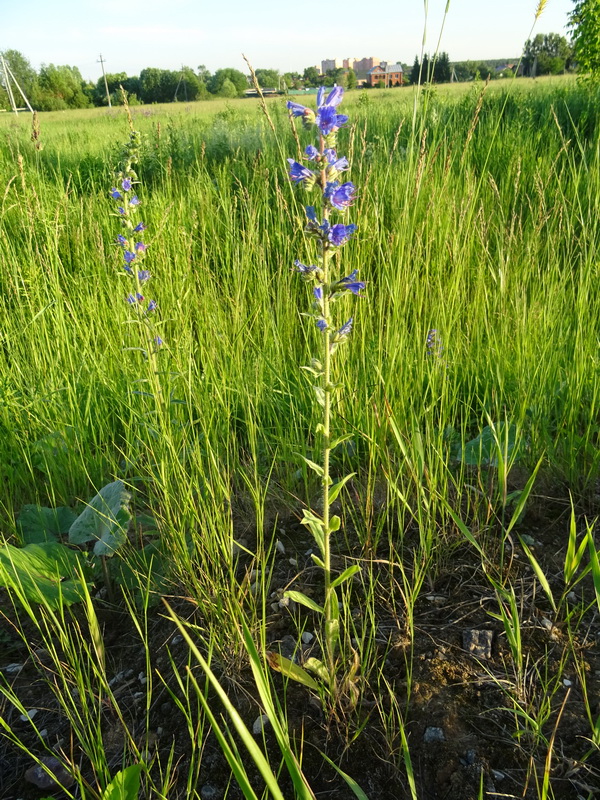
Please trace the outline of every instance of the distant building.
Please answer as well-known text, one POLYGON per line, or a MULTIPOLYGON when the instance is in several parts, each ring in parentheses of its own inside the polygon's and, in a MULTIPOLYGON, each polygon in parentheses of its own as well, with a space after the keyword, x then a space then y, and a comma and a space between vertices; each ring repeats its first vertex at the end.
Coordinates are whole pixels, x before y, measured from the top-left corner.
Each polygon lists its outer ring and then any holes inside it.
POLYGON ((357 59, 353 58, 347 58, 343 60, 343 65, 342 65, 344 69, 355 69, 354 65, 357 61, 357 59))
POLYGON ((368 74, 369 70, 381 63, 380 59, 376 57, 366 57, 359 60, 355 60, 353 69, 359 79, 366 79, 368 74))
POLYGON ((403 85, 403 67, 399 64, 389 64, 386 62, 381 62, 368 70, 367 77, 369 83, 372 87, 377 86, 380 81, 384 82, 386 88, 403 85))
POLYGON ((338 58, 330 59, 321 61, 321 74, 326 74, 330 70, 338 69, 343 68, 343 63, 342 59, 338 58))

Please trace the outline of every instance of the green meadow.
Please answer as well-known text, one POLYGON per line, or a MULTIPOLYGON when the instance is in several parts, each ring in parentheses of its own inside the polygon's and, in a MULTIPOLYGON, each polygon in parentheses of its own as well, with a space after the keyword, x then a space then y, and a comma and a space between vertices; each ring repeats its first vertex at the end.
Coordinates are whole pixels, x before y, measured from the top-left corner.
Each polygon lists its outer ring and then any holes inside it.
POLYGON ((332 429, 348 438, 332 451, 333 479, 354 472, 333 506, 342 523, 332 542, 334 572, 361 566, 340 593, 341 655, 350 677, 333 701, 269 667, 269 653, 279 651, 300 665, 320 650, 319 617, 283 594, 295 589, 321 602, 322 578, 309 556, 315 542, 300 524, 303 508, 319 508, 320 481, 304 460, 320 460, 315 430, 322 414, 303 366, 318 350, 318 332, 309 318, 311 290, 293 270, 294 259, 314 264, 303 208, 314 200, 288 180, 286 157, 298 159, 311 138, 289 120, 284 99, 244 100, 132 108, 134 127, 143 134, 138 186, 152 278, 144 292, 158 303, 154 324, 164 344, 149 358, 140 345, 140 322, 125 299, 131 289, 116 241, 121 222, 109 194, 129 131, 124 109, 42 113, 38 138, 33 141, 30 115, 0 114, 0 706, 0 794, 8 800, 47 796, 23 776, 37 763, 54 798, 335 798, 476 800, 495 797, 593 799, 600 784, 600 571, 595 523, 600 501, 600 258, 600 96, 566 78, 349 92, 341 110, 351 118, 339 135, 339 152, 348 156, 358 199, 346 213, 359 232, 339 253, 343 275, 358 269, 365 296, 340 301, 355 325, 349 341, 337 355, 332 429), (107 484, 119 485, 126 534, 109 557, 68 539, 69 525, 107 484), (61 780, 47 775, 49 757, 61 762, 61 780), (430 330, 436 330, 436 350, 426 347, 430 330))

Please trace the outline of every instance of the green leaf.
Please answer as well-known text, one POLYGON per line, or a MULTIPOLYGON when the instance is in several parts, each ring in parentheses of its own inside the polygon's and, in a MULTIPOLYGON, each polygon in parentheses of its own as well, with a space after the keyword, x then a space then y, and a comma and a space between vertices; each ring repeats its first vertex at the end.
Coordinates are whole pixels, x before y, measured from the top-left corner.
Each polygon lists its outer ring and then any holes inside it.
POLYGON ((314 384, 313 389, 314 389, 317 401, 321 406, 325 407, 325 393, 322 387, 314 384))
POLYGON ((61 535, 66 535, 77 514, 70 507, 60 507, 55 509, 33 505, 24 505, 17 518, 16 523, 24 544, 39 543, 58 540, 61 535))
POLYGON ((596 599, 597 605, 600 612, 600 564, 594 540, 592 533, 592 529, 588 526, 587 537, 592 576, 596 599))
POLYGON ((319 679, 327 683, 329 680, 329 673, 324 663, 318 659, 311 657, 307 659, 304 665, 306 668, 308 670, 314 674, 316 674, 319 679))
POLYGON ((344 582, 348 580, 354 575, 362 570, 359 565, 353 565, 349 567, 331 583, 331 588, 334 588, 340 585, 344 582))
POLYGON ((76 544, 82 544, 95 540, 94 553, 100 556, 112 556, 126 540, 128 527, 131 516, 129 509, 130 493, 126 490, 122 481, 118 480, 103 487, 69 528, 69 542, 76 544))
POLYGON ((102 795, 102 800, 137 800, 139 791, 140 782, 141 764, 136 764, 128 767, 116 774, 111 783, 107 786, 102 795))
POLYGON ((289 598, 302 605, 318 613, 322 614, 324 613, 324 609, 311 599, 302 593, 294 590, 289 590, 284 592, 284 596, 289 598))
POLYGON ((325 565, 321 558, 320 558, 315 554, 311 554, 311 558, 316 565, 323 569, 325 568, 325 565))
POLYGON ((532 567, 555 613, 557 609, 553 594, 548 581, 540 566, 521 536, 519 538, 522 547, 529 560, 532 567))
POLYGON ((517 441, 517 430, 515 425, 502 422, 491 428, 488 424, 476 438, 466 443, 458 457, 464 464, 476 466, 498 466, 498 446, 502 451, 506 450, 506 457, 510 458, 514 455, 513 461, 518 460, 519 454, 515 452, 517 441))
POLYGON ((358 800, 369 800, 368 796, 364 792, 360 787, 357 782, 346 773, 331 760, 326 754, 321 751, 319 751, 323 757, 337 772, 344 780, 350 789, 358 800))
POLYGON ((353 434, 345 434, 336 438, 331 442, 330 446, 331 450, 335 450, 338 446, 347 441, 353 438, 353 434))
POLYGON ((321 552, 323 552, 324 546, 324 525, 323 521, 309 510, 305 509, 303 512, 304 515, 301 521, 302 524, 309 528, 321 552))
POLYGON ((17 596, 22 595, 29 601, 47 605, 52 608, 57 608, 62 603, 69 605, 82 600, 85 595, 85 589, 80 577, 80 573, 87 571, 83 555, 55 541, 38 544, 30 544, 20 549, 7 543, 0 548, 0 585, 14 591, 17 596))
POLYGON ((335 532, 339 530, 341 525, 341 521, 339 516, 335 515, 330 518, 329 525, 329 532, 335 532))
POLYGON ((314 471, 321 477, 325 476, 324 475, 324 471, 323 467, 299 453, 293 453, 298 456, 314 471))
POLYGON ((340 492, 343 487, 350 479, 356 475, 356 473, 352 473, 345 476, 339 481, 331 486, 329 492, 329 502, 332 503, 336 500, 340 492))
POLYGON ((278 653, 271 651, 266 651, 266 657, 267 661, 272 669, 279 672, 289 678, 314 690, 319 691, 320 687, 313 678, 309 675, 307 671, 290 660, 278 653))

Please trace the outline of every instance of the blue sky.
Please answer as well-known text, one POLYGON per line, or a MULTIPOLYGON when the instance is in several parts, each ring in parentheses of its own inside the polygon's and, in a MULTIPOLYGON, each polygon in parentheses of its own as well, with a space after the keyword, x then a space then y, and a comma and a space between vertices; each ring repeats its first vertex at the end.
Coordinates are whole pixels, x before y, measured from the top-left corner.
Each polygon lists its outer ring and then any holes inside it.
MULTIPOLYGON (((15 2, 0 0, 0 50, 14 49, 22 51, 37 69, 41 63, 69 64, 79 67, 84 77, 95 81, 101 73, 97 57, 102 52, 108 71, 135 74, 148 65, 177 70, 183 63, 194 68, 203 63, 212 71, 225 66, 246 70, 240 53, 244 52, 255 67, 300 71, 327 58, 377 56, 381 59, 411 63, 421 47, 425 18, 423 0, 396 0, 395 4, 374 3, 370 0, 331 0, 327 3, 292 3, 279 0, 231 0, 223 4, 201 0, 22 0, 15 2)), ((533 23, 537 0, 451 0, 440 47, 454 60, 514 57, 519 55, 533 23)), ((573 6, 572 0, 549 0, 534 32, 566 34, 567 15, 573 6)), ((447 0, 430 0, 425 49, 434 52, 447 0)))

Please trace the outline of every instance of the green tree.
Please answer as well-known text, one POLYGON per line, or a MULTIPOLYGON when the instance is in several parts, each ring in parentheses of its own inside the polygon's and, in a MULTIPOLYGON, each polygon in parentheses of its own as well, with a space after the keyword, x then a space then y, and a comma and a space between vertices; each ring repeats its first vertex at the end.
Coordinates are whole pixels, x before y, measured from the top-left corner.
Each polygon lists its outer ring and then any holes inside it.
POLYGON ((85 84, 77 67, 49 65, 42 65, 40 70, 37 90, 35 96, 35 103, 40 110, 61 110, 69 108, 82 108, 90 106, 90 102, 84 91, 85 84))
POLYGON ((190 102, 196 100, 201 94, 201 83, 191 67, 182 67, 178 80, 174 95, 174 99, 179 101, 190 102))
MULTIPOLYGON (((38 78, 37 74, 26 57, 18 51, 10 49, 1 52, 10 70, 16 79, 19 85, 32 104, 35 105, 33 101, 35 97, 38 86, 38 78)), ((11 81, 11 84, 17 105, 22 105, 22 99, 17 91, 11 81)), ((3 86, 4 75, 0 74, 0 80, 3 86)))
POLYGON ((218 94, 222 97, 229 98, 233 98, 237 96, 238 92, 235 85, 229 78, 225 78, 220 87, 218 94))
POLYGON ((303 80, 305 85, 309 87, 316 87, 320 85, 320 76, 318 71, 316 67, 312 66, 306 68, 303 73, 303 80))
POLYGON ((260 87, 263 88, 273 88, 277 89, 279 87, 280 75, 278 70, 272 69, 259 69, 261 68, 255 70, 255 74, 260 87))
POLYGON ((248 80, 244 74, 238 70, 231 68, 224 68, 217 71, 210 79, 208 86, 208 90, 213 94, 217 94, 223 96, 221 90, 226 79, 231 82, 235 89, 235 96, 243 93, 248 87, 248 80))
POLYGON ((356 88, 357 84, 357 79, 356 74, 353 69, 348 69, 346 81, 347 81, 347 89, 352 89, 356 88))
POLYGON ((415 85, 419 83, 420 73, 420 62, 418 56, 415 57, 409 78, 411 84, 415 85))
POLYGON ((449 57, 447 52, 442 51, 438 55, 434 67, 434 81, 437 83, 448 83, 451 79, 451 70, 449 57))
POLYGON ((569 23, 573 33, 573 44, 574 56, 577 63, 578 73, 580 80, 596 83, 600 82, 600 0, 574 0, 575 6, 570 15, 569 23))
POLYGON ((564 71, 570 62, 571 54, 571 49, 565 37, 555 33, 545 34, 536 34, 534 40, 529 40, 525 43, 523 59, 523 68, 524 74, 532 76, 536 75, 555 74, 564 71))

